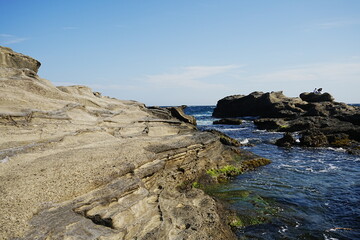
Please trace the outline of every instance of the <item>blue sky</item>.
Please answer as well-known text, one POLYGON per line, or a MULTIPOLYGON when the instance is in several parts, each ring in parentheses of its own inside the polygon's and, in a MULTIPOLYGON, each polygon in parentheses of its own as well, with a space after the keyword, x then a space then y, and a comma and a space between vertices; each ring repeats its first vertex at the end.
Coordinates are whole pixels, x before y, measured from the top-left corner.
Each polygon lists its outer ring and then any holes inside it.
POLYGON ((305 91, 311 91, 316 87, 320 87, 334 96, 336 100, 349 103, 360 103, 360 0, 190 0, 66 0, 58 1, 42 0, 0 0, 0 45, 9 47, 14 50, 36 58, 43 64, 38 73, 42 77, 48 79, 57 85, 85 85, 108 96, 130 100, 136 100, 149 105, 215 105, 218 100, 226 96, 236 94, 248 94, 254 91, 276 91, 283 90, 286 96, 296 96, 305 91))

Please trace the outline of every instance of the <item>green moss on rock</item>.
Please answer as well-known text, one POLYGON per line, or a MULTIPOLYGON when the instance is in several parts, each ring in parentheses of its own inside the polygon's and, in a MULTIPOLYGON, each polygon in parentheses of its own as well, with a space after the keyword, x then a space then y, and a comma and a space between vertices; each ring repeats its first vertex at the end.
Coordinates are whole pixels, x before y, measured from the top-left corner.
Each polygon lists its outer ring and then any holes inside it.
POLYGON ((229 177, 238 175, 242 173, 243 172, 241 168, 236 167, 232 165, 226 165, 225 167, 218 169, 210 169, 206 172, 211 176, 216 177, 220 177, 218 176, 223 175, 229 177))

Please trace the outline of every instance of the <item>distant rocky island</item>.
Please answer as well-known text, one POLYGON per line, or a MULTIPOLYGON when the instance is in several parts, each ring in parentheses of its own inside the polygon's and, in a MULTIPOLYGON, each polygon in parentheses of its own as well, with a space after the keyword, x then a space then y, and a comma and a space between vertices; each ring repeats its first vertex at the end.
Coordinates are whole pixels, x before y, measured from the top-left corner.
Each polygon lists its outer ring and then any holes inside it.
POLYGON ((41 64, 35 59, 13 51, 9 48, 0 47, 0 188, 1 198, 0 239, 134 239, 237 239, 230 226, 237 222, 236 215, 230 212, 218 201, 201 190, 204 186, 226 180, 230 177, 270 162, 266 159, 235 147, 237 142, 218 132, 202 132, 197 130, 195 118, 185 115, 182 107, 161 108, 155 107, 149 108, 140 102, 120 100, 104 96, 85 86, 70 86, 56 87, 49 81, 38 76, 37 72, 41 64))
POLYGON ((258 128, 271 131, 284 132, 284 136, 275 143, 280 146, 289 147, 293 145, 298 145, 308 147, 341 147, 354 154, 360 154, 360 108, 343 103, 334 101, 334 98, 328 93, 301 93, 300 96, 295 98, 287 97, 280 91, 278 92, 254 92, 248 95, 235 95, 226 97, 218 101, 216 108, 214 109, 213 116, 219 118, 255 117, 254 123, 258 128), (300 133, 301 136, 298 142, 293 136, 294 131, 300 133))

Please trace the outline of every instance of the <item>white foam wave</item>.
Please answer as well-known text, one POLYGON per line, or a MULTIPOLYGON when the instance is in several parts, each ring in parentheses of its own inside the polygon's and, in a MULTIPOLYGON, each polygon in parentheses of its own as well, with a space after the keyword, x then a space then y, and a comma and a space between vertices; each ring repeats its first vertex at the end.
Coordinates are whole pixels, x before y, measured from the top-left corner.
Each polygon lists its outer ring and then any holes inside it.
POLYGON ((221 130, 225 131, 239 131, 246 130, 246 128, 226 128, 221 130))
POLYGON ((337 148, 329 147, 327 149, 338 152, 346 152, 346 150, 340 147, 341 148, 337 148))
POLYGON ((211 114, 206 113, 204 114, 192 114, 192 116, 197 117, 209 117, 209 114, 211 117, 211 114))
POLYGON ((294 168, 294 166, 285 164, 280 164, 279 167, 279 169, 284 168, 292 168, 290 169, 294 168))
POLYGON ((323 172, 328 172, 332 171, 337 170, 340 168, 338 167, 333 164, 329 164, 327 168, 321 170, 318 172, 325 173, 323 172))
POLYGON ((264 130, 261 130, 257 129, 253 131, 255 132, 266 133, 268 131, 264 130))
POLYGON ((324 238, 324 240, 339 240, 339 239, 327 236, 326 234, 323 234, 324 238))
POLYGON ((249 143, 249 139, 245 138, 245 139, 240 141, 240 144, 248 144, 249 143))
POLYGON ((209 120, 197 120, 197 125, 199 126, 203 126, 212 125, 213 121, 209 120))
POLYGON ((282 233, 283 233, 287 231, 288 230, 288 226, 281 226, 279 231, 277 232, 282 233))

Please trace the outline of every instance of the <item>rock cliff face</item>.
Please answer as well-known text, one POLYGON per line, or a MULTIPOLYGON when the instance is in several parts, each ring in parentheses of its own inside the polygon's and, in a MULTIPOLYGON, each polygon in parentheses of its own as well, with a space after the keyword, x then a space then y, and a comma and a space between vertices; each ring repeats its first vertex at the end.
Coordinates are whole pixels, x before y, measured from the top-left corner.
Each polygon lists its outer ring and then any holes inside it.
MULTIPOLYGON (((351 153, 359 153, 360 131, 360 108, 343 103, 335 102, 333 97, 328 93, 319 94, 311 93, 301 93, 299 98, 290 98, 285 96, 280 92, 263 93, 261 92, 254 92, 246 96, 242 95, 229 96, 219 100, 213 114, 216 117, 232 117, 255 116, 259 118, 253 121, 259 129, 284 132, 299 132, 303 135, 300 139, 300 145, 311 147, 316 147, 331 146, 347 148, 351 153)), ((288 133, 277 143, 282 146, 289 146, 295 144, 295 142, 288 133)))
POLYGON ((132 101, 123 101, 102 96, 83 86, 55 87, 48 81, 40 78, 35 74, 41 63, 33 59, 13 52, 6 48, 0 48, 0 136, 0 207, 1 211, 0 226, 0 239, 183 239, 231 239, 235 238, 223 215, 224 211, 219 203, 199 189, 193 187, 192 183, 207 178, 206 171, 232 164, 240 166, 246 160, 259 158, 249 153, 243 154, 239 150, 222 144, 218 135, 208 132, 199 132, 193 124, 194 119, 186 116, 180 108, 171 109, 147 108, 143 104, 132 101), (23 74, 26 68, 34 74, 23 74))

